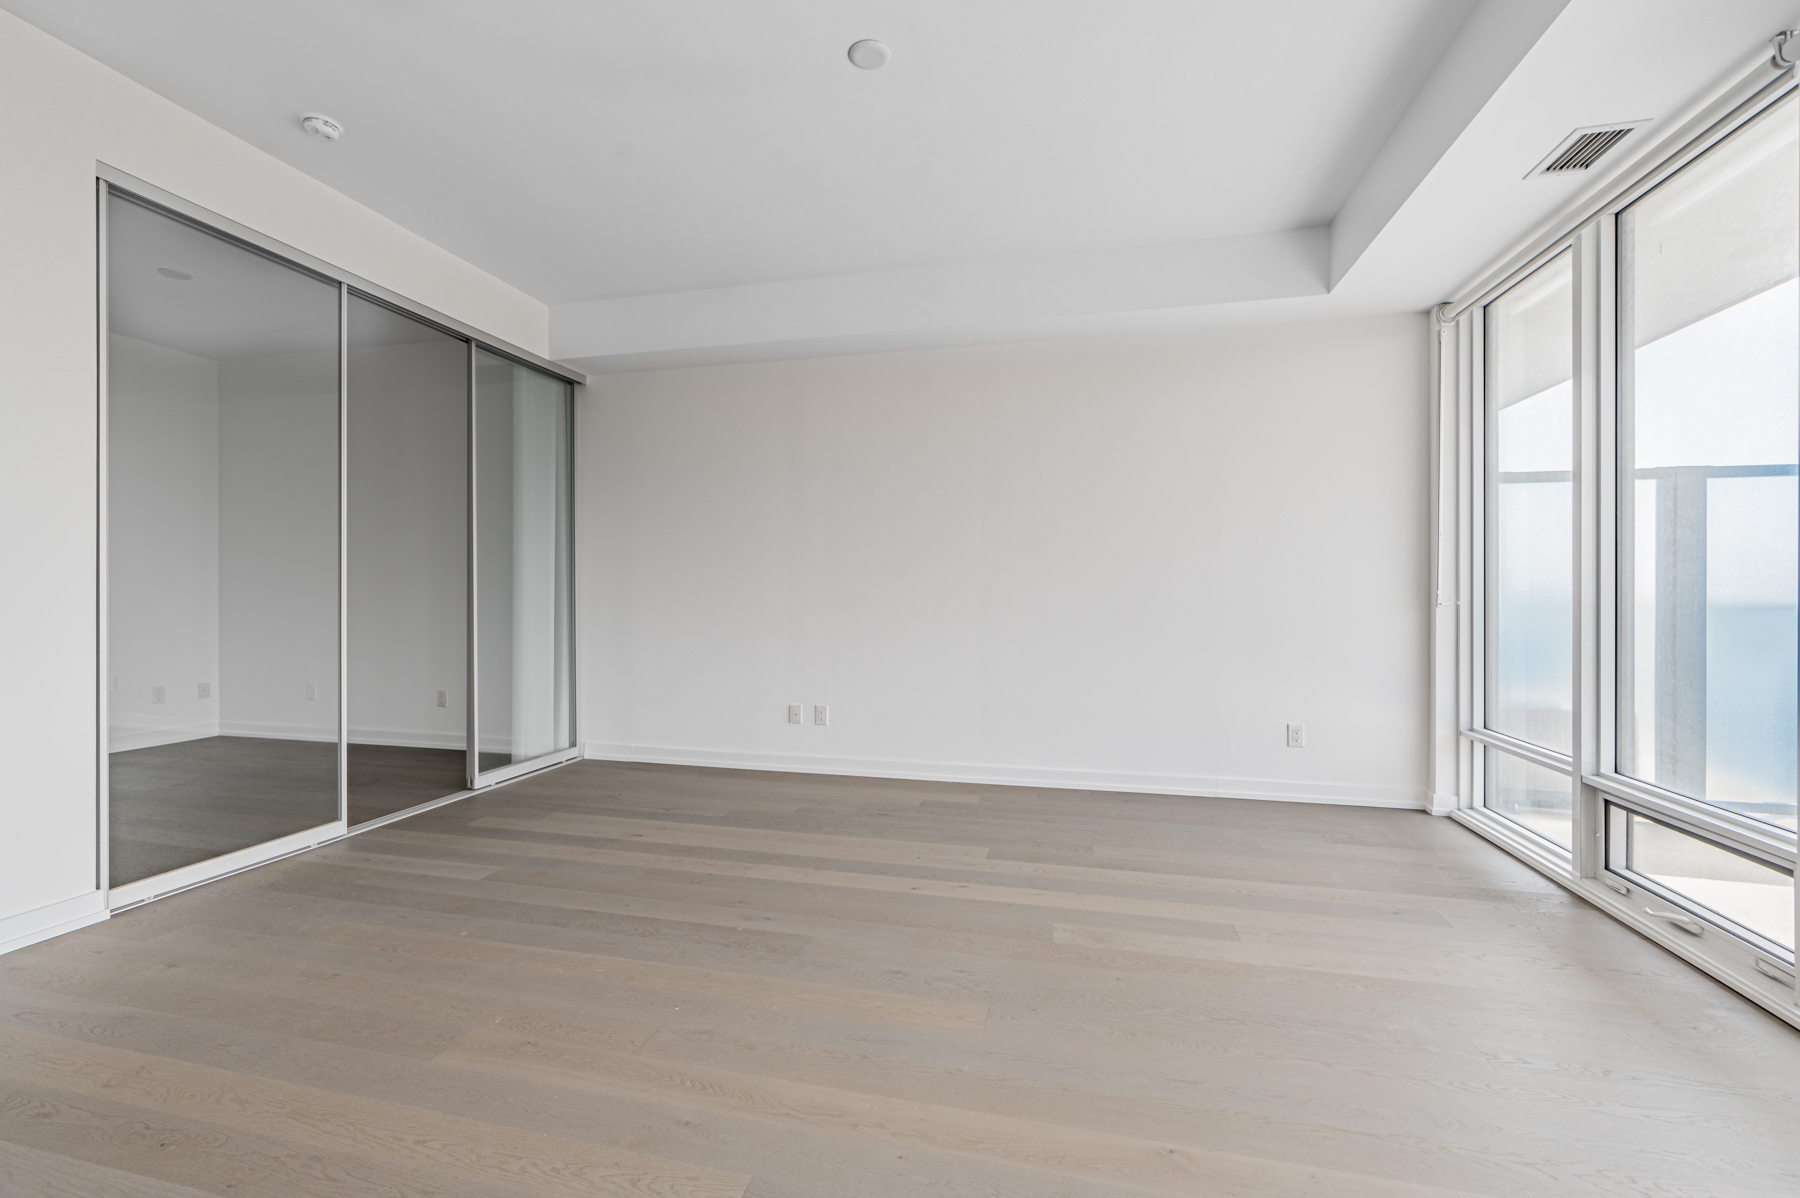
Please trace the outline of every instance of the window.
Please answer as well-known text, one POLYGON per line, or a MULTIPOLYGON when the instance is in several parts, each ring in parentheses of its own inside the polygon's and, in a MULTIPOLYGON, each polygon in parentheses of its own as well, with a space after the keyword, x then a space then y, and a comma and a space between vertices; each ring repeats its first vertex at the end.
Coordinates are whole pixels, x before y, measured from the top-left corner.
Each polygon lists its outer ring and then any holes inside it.
POLYGON ((1799 1027, 1794 985, 1796 813, 1800 782, 1800 116, 1793 71, 1763 65, 1641 163, 1572 227, 1535 245, 1465 301, 1439 311, 1438 633, 1433 662, 1439 697, 1432 788, 1452 794, 1452 815, 1799 1027))
MULTIPOLYGON (((1566 250, 1488 304, 1485 313, 1487 437, 1487 565, 1485 726, 1493 732, 1565 755, 1570 750, 1572 701, 1572 515, 1573 307, 1570 253, 1566 250)), ((1488 765, 1488 807, 1565 849, 1571 845, 1571 779, 1496 751, 1488 765)))
POLYGON ((1734 850, 1616 804, 1609 804, 1608 869, 1638 882, 1684 906, 1699 908, 1740 936, 1762 943, 1777 955, 1794 945, 1795 914, 1793 874, 1749 853, 1734 850))
POLYGON ((1620 409, 1619 772, 1792 830, 1795 825, 1796 759, 1797 494, 1800 427, 1795 380, 1800 377, 1800 235, 1800 166, 1792 98, 1740 130, 1619 214, 1620 409))

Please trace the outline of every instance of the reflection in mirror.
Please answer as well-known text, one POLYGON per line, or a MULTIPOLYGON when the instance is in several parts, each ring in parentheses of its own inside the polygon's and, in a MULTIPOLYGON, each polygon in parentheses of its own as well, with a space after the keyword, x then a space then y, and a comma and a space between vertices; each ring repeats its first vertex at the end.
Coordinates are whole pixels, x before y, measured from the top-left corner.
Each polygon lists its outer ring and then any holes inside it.
POLYGON ((122 885, 323 825, 338 819, 338 287, 116 194, 108 199, 107 571, 110 885, 122 885))
POLYGON ((487 773, 573 747, 569 439, 571 387, 558 379, 480 350, 476 370, 476 558, 479 772, 487 773))
POLYGON ((412 318, 353 294, 349 300, 347 520, 348 555, 348 822, 352 826, 466 789, 468 344, 412 318))

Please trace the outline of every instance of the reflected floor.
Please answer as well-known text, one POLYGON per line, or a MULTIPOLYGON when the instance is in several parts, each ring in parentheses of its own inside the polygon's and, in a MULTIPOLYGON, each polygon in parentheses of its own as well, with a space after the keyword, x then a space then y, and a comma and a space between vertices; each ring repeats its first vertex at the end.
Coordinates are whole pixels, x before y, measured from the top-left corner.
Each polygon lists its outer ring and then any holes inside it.
POLYGON ((355 744, 349 744, 348 822, 351 827, 466 789, 466 753, 462 750, 355 744))
MULTIPOLYGON (((110 885, 117 886, 197 863, 336 820, 336 747, 333 743, 221 736, 115 753, 110 758, 110 885)), ((464 789, 464 754, 458 750, 362 745, 350 745, 350 824, 355 825, 464 789)))
POLYGON ((110 757, 110 885, 122 885, 334 821, 337 816, 335 743, 220 736, 115 753, 110 757))

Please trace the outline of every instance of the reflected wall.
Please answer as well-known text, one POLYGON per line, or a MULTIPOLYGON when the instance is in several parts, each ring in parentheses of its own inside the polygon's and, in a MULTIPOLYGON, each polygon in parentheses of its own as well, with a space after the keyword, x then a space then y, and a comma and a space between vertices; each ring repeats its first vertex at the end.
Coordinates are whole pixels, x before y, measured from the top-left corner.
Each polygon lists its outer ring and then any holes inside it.
POLYGON ((348 722, 347 820, 353 826, 467 789, 469 342, 381 304, 351 293, 347 313, 347 542, 348 722))

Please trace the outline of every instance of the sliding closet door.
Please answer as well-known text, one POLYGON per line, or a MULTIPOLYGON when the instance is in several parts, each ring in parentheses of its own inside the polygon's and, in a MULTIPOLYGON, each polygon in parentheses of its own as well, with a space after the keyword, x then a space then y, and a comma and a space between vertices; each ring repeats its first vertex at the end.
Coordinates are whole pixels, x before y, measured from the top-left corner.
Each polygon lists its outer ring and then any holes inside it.
POLYGON ((354 826, 466 789, 467 744, 469 343, 352 292, 348 301, 347 615, 348 619, 348 824, 354 826))
POLYGON ((476 351, 475 438, 476 745, 470 768, 482 785, 567 755, 574 745, 571 608, 570 387, 566 382, 484 351, 476 351))
POLYGON ((118 887, 198 865, 305 833, 326 834, 339 820, 339 286, 115 193, 107 201, 106 484, 105 619, 109 883, 118 887))

